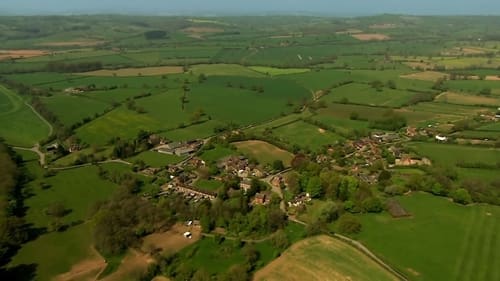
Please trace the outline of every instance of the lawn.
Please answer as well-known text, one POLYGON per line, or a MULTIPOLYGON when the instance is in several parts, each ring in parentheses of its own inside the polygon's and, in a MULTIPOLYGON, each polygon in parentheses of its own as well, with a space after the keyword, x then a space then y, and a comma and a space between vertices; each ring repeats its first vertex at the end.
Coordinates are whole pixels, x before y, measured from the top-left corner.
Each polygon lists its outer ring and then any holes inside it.
POLYGON ((401 271, 412 280, 498 280, 500 276, 500 268, 497 263, 500 258, 500 243, 498 243, 498 234, 500 230, 500 207, 482 204, 469 206, 463 206, 455 204, 444 198, 422 193, 417 193, 412 195, 397 198, 403 206, 411 213, 413 217, 402 219, 393 219, 388 213, 360 215, 363 227, 361 234, 354 236, 382 258, 401 271))
POLYGON ((133 162, 140 160, 144 161, 148 166, 153 167, 164 167, 171 164, 175 164, 183 160, 183 158, 175 155, 171 155, 157 152, 153 151, 145 151, 133 157, 128 159, 128 161, 133 162))
POLYGON ((223 183, 219 181, 215 180, 210 180, 198 179, 194 184, 194 186, 202 190, 211 191, 211 192, 215 192, 219 190, 219 188, 223 186, 223 183))
POLYGON ((266 142, 262 141, 250 140, 252 141, 246 141, 233 143, 240 151, 252 157, 254 157, 258 160, 260 164, 267 165, 267 164, 271 165, 276 160, 280 160, 284 163, 285 167, 289 167, 293 158, 293 154, 266 142))
POLYGON ((326 236, 317 236, 300 241, 293 245, 278 258, 262 269, 255 274, 254 280, 298 280, 358 280, 362 281, 375 280, 399 280, 393 276, 379 265, 351 246, 334 238, 326 236))
POLYGON ((39 141, 45 138, 49 135, 49 126, 43 121, 25 104, 21 97, 12 91, 0 85, 0 123, 2 124, 0 127, 0 137, 4 138, 8 144, 22 146, 30 147, 39 141))

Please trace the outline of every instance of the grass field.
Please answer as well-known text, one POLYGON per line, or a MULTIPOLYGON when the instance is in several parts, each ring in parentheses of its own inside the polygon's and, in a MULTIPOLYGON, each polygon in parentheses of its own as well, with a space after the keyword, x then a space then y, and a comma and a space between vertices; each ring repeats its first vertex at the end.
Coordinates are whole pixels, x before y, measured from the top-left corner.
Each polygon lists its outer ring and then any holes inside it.
POLYGON ((497 123, 492 123, 481 127, 479 128, 480 130, 491 131, 500 132, 500 122, 495 122, 497 123))
POLYGON ((250 66, 249 69, 268 75, 273 76, 283 75, 294 74, 305 73, 310 71, 310 69, 306 68, 280 68, 261 66, 250 66))
POLYGON ((233 143, 238 149, 244 153, 256 158, 259 162, 259 163, 264 165, 268 164, 272 164, 276 160, 280 160, 284 163, 285 167, 291 166, 290 165, 294 155, 289 152, 281 149, 273 145, 266 142, 252 140, 254 141, 246 141, 233 143))
POLYGON ((237 153, 237 152, 229 148, 221 146, 217 146, 213 149, 204 151, 200 156, 204 161, 211 162, 215 162, 227 156, 234 155, 238 154, 237 153))
POLYGON ((29 108, 19 96, 10 90, 0 85, 0 123, 2 124, 0 127, 0 137, 4 138, 8 144, 22 146, 30 147, 39 141, 47 137, 49 133, 49 128, 47 124, 29 108))
POLYGON ((194 186, 200 189, 209 191, 214 192, 215 192, 220 189, 219 188, 223 186, 223 183, 219 181, 213 180, 208 180, 198 179, 194 184, 194 186))
POLYGON ((51 112, 53 112, 63 124, 69 127, 87 117, 93 118, 95 114, 100 114, 110 107, 110 104, 97 100, 88 98, 83 96, 59 95, 43 99, 43 102, 51 112))
POLYGON ((478 162, 483 163, 496 164, 500 159, 500 149, 485 148, 470 146, 464 146, 447 144, 427 143, 413 143, 409 145, 417 150, 418 153, 429 158, 433 161, 442 165, 454 165, 459 162, 472 163, 478 162))
POLYGON ((303 148, 307 148, 313 150, 320 150, 323 146, 333 144, 342 139, 342 137, 329 131, 326 131, 320 128, 310 124, 302 121, 298 121, 276 129, 273 132, 274 135, 278 136, 281 140, 303 148))
POLYGON ((500 106, 500 98, 490 97, 481 96, 462 93, 449 92, 445 92, 437 96, 435 100, 441 102, 464 105, 475 105, 496 106, 500 106))
POLYGON ((498 265, 500 246, 498 242, 498 234, 500 230, 500 208, 496 206, 484 205, 463 206, 452 203, 445 198, 437 197, 421 193, 398 198, 403 207, 411 213, 412 217, 404 219, 394 219, 387 213, 359 216, 362 220, 363 230, 356 238, 360 240, 378 255, 404 273, 412 280, 498 280, 500 276, 500 269, 498 265))
POLYGON ((155 67, 133 68, 125 68, 113 70, 99 70, 88 72, 80 73, 77 75, 94 76, 113 76, 120 77, 143 76, 153 76, 170 74, 174 74, 183 73, 183 68, 179 66, 162 66, 160 67, 155 67))
POLYGON ((373 106, 392 107, 399 107, 407 103, 412 98, 413 94, 407 91, 396 90, 385 88, 379 92, 369 85, 365 84, 352 83, 332 90, 330 94, 322 98, 327 101, 339 102, 343 100, 347 99, 349 103, 361 104, 373 106))
POLYGON ((147 166, 154 167, 164 167, 168 165, 177 163, 183 160, 183 158, 175 155, 171 155, 152 151, 145 151, 133 157, 128 159, 129 161, 134 162, 134 161, 141 160, 145 162, 147 166))
POLYGON ((196 65, 191 67, 190 69, 195 75, 204 74, 208 76, 234 76, 255 77, 261 77, 265 75, 253 69, 251 69, 241 65, 233 64, 202 64, 196 65))
POLYGON ((326 236, 318 236, 303 240, 293 245, 278 258, 262 269, 255 274, 254 280, 270 281, 275 280, 343 280, 341 281, 354 280, 364 281, 373 280, 398 280, 384 269, 380 266, 354 248, 336 239, 326 236))

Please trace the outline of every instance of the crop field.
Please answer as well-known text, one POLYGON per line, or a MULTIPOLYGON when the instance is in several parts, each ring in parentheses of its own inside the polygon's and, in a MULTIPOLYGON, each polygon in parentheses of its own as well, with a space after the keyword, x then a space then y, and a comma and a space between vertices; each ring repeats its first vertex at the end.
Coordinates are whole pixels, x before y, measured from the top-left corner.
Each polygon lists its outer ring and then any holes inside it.
POLYGON ((308 148, 315 151, 320 149, 324 146, 334 144, 338 141, 342 139, 342 137, 329 131, 324 130, 320 128, 310 124, 302 121, 298 121, 278 128, 273 131, 273 134, 282 140, 288 142, 293 145, 296 145, 300 147, 308 148))
POLYGON ((326 236, 317 236, 300 241, 293 245, 278 258, 262 269, 255 274, 254 280, 265 280, 269 281, 276 280, 374 280, 398 280, 380 266, 354 248, 336 239, 326 236))
POLYGON ((0 85, 0 123, 2 124, 0 127, 0 137, 4 138, 8 144, 23 146, 31 146, 49 135, 49 126, 29 107, 25 104, 21 97, 16 94, 12 91, 0 85))
POLYGON ((281 160, 286 167, 290 166, 293 155, 289 152, 281 149, 273 145, 266 142, 260 141, 245 141, 241 142, 233 143, 238 149, 244 153, 256 158, 261 164, 272 164, 276 160, 281 160))
POLYGON ((158 121, 146 115, 133 112, 126 109, 119 108, 81 127, 76 131, 77 135, 86 143, 91 144, 104 145, 113 137, 119 137, 125 139, 130 139, 136 136, 137 132, 140 130, 149 130, 161 127, 158 121))
POLYGON ((496 265, 499 258, 500 248, 497 235, 500 230, 500 207, 482 204, 469 206, 463 206, 452 203, 446 199, 422 193, 417 193, 411 195, 398 198, 403 207, 413 215, 409 218, 403 219, 394 219, 387 213, 360 216, 364 230, 356 237, 386 261, 404 273, 412 280, 497 280, 500 276, 500 270, 496 265))
POLYGON ((213 120, 217 120, 227 122, 232 122, 241 125, 253 124, 278 117, 282 113, 286 114, 291 112, 293 108, 287 105, 288 102, 298 102, 302 99, 308 97, 309 93, 303 88, 293 83, 288 83, 284 81, 272 79, 239 78, 235 77, 210 77, 204 84, 193 85, 191 91, 187 96, 189 102, 187 104, 187 110, 193 112, 201 108, 213 120), (257 91, 260 87, 263 91, 257 91), (258 107, 258 114, 255 112, 258 107), (233 85, 228 88, 228 84, 233 85))
POLYGON ((179 66, 165 66, 161 67, 156 67, 134 68, 125 68, 113 70, 101 70, 93 71, 89 72, 79 73, 79 75, 93 76, 114 76, 119 77, 142 76, 153 76, 170 74, 174 74, 183 73, 183 68, 179 66))
POLYGON ((352 77, 350 73, 346 71, 326 69, 319 71, 313 71, 305 73, 288 75, 283 77, 285 79, 289 79, 295 81, 299 84, 308 89, 312 91, 316 91, 328 88, 338 83, 352 80, 352 77))
POLYGON ((378 91, 369 85, 363 84, 353 83, 335 89, 328 95, 323 98, 327 101, 339 102, 347 99, 349 103, 362 104, 373 106, 390 107, 399 107, 407 103, 412 98, 413 94, 406 91, 397 90, 384 88, 382 91, 378 91))
POLYGON ((476 95, 471 95, 460 93, 449 92, 445 92, 436 97, 435 101, 454 104, 467 105, 475 105, 496 106, 500 106, 500 98, 480 96, 476 95))
POLYGON ((448 74, 434 71, 423 71, 425 72, 421 72, 409 74, 401 76, 403 78, 420 80, 429 81, 436 81, 440 79, 445 79, 449 77, 449 75, 448 74))

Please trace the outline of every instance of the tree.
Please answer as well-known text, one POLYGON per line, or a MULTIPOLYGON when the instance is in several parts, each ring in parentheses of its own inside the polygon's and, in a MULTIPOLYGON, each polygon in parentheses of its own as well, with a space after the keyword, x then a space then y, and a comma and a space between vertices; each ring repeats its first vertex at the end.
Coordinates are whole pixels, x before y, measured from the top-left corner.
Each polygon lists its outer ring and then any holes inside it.
POLYGON ((466 189, 462 188, 461 188, 454 190, 451 194, 453 201, 457 203, 467 205, 465 204, 470 204, 472 201, 471 197, 469 193, 466 189))
POLYGON ((292 172, 288 174, 285 179, 287 186, 289 192, 294 196, 299 194, 301 190, 300 185, 300 178, 298 173, 296 172, 292 172))
POLYGON ((370 197, 364 200, 363 199, 362 205, 363 209, 367 212, 374 213, 379 213, 383 211, 383 205, 380 199, 379 199, 375 197, 370 197))
POLYGON ((275 248, 276 248, 282 251, 286 249, 290 244, 290 242, 286 234, 283 230, 278 230, 274 235, 271 240, 271 242, 275 248))
POLYGON ((390 180, 392 176, 390 172, 384 169, 379 175, 378 177, 378 181, 381 182, 386 182, 390 180))
POLYGON ((55 218, 61 218, 65 216, 69 212, 65 207, 63 203, 59 202, 58 202, 50 205, 46 210, 46 214, 55 218))
POLYGON ((273 169, 277 171, 281 171, 285 169, 284 164, 282 160, 275 160, 272 165, 273 169))
POLYGON ((340 232, 346 234, 353 234, 358 233, 360 232, 362 227, 360 222, 359 221, 354 215, 348 213, 344 213, 339 219, 337 223, 339 233, 340 232))
POLYGON ((318 177, 310 177, 307 184, 306 190, 311 198, 319 198, 323 194, 323 190, 321 184, 320 178, 318 177))
POLYGON ((388 80, 386 84, 387 87, 391 89, 396 89, 396 83, 392 80, 388 80))

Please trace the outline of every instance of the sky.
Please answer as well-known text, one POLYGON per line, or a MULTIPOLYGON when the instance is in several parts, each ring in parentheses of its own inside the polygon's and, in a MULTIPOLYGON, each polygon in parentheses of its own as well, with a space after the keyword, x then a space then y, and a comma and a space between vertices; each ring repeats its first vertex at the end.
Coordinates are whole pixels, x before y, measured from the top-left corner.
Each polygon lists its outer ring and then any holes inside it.
POLYGON ((469 14, 474 15, 500 15, 500 0, 369 0, 0 0, 0 14, 92 14, 96 13, 155 14, 171 15, 176 14, 255 14, 278 13, 286 14, 295 13, 325 14, 334 15, 364 15, 388 13, 396 14, 441 15, 469 14))

